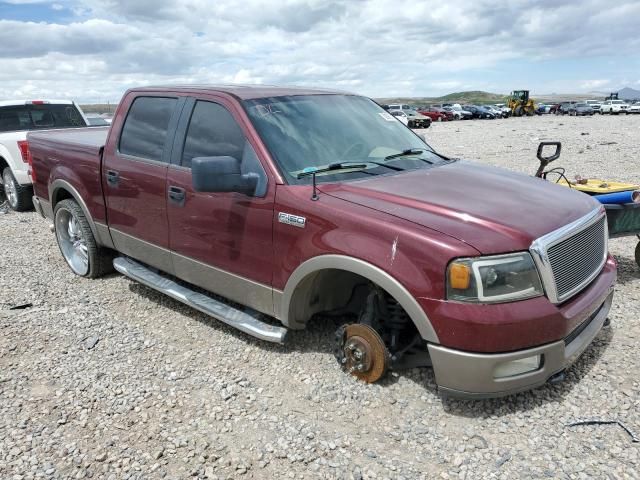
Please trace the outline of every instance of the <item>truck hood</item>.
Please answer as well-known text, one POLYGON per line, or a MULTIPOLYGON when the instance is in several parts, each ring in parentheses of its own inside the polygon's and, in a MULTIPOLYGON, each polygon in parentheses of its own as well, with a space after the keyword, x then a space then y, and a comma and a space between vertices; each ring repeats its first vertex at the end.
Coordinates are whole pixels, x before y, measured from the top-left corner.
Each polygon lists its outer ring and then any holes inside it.
POLYGON ((599 203, 585 194, 533 177, 494 167, 463 161, 457 161, 445 165, 351 182, 319 185, 321 192, 343 200, 371 208, 440 232, 465 242, 484 254, 491 254, 527 250, 535 239, 572 222, 598 207, 599 203))

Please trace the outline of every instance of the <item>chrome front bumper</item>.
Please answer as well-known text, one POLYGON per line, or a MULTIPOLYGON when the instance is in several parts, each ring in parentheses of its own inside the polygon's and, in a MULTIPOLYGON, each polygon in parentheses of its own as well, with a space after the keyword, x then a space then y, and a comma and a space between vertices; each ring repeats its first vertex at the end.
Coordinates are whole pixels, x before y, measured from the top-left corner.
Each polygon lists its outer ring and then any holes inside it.
POLYGON ((591 343, 603 326, 611 308, 613 293, 612 289, 602 304, 579 326, 565 339, 537 347, 511 352, 495 354, 484 354, 461 351, 429 343, 428 348, 434 370, 436 382, 441 392, 446 395, 465 398, 487 398, 508 395, 540 386, 547 382, 550 378, 569 367, 584 351, 591 343), (496 378, 495 373, 498 366, 512 361, 536 356, 541 355, 540 365, 536 370, 512 376, 496 378))

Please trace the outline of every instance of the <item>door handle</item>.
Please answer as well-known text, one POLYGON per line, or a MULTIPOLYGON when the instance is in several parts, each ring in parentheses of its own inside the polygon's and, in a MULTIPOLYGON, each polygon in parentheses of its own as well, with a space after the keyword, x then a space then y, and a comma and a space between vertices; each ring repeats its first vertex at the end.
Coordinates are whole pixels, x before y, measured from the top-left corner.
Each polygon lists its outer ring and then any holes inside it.
POLYGON ((170 186, 168 190, 168 196, 171 201, 179 206, 183 206, 185 201, 186 196, 186 192, 184 188, 174 186, 170 186))
POLYGON ((109 170, 106 173, 107 179, 107 183, 111 186, 117 186, 119 182, 119 174, 117 171, 109 170))

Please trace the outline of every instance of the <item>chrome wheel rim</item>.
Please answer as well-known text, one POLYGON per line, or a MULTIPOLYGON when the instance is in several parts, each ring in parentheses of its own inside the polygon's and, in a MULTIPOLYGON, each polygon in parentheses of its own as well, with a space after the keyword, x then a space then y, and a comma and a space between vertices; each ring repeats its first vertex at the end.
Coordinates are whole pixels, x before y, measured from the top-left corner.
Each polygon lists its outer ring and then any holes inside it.
POLYGON ((3 180, 5 194, 10 205, 14 208, 17 204, 17 190, 10 173, 8 171, 3 174, 3 180))
POLYGON ((55 226, 57 239, 62 253, 67 263, 76 274, 81 275, 86 275, 89 269, 88 249, 85 237, 78 221, 72 213, 65 209, 61 209, 56 213, 55 226))

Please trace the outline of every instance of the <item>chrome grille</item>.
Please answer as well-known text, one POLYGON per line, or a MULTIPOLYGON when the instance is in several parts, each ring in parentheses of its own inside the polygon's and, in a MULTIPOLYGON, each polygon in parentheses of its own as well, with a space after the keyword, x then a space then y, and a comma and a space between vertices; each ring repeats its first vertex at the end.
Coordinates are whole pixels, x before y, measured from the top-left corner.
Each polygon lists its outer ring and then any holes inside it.
POLYGON ((606 260, 607 254, 607 230, 606 217, 603 209, 596 209, 588 215, 569 225, 547 235, 535 241, 531 248, 549 299, 556 304, 566 300, 577 293, 589 284, 601 270, 606 260))

